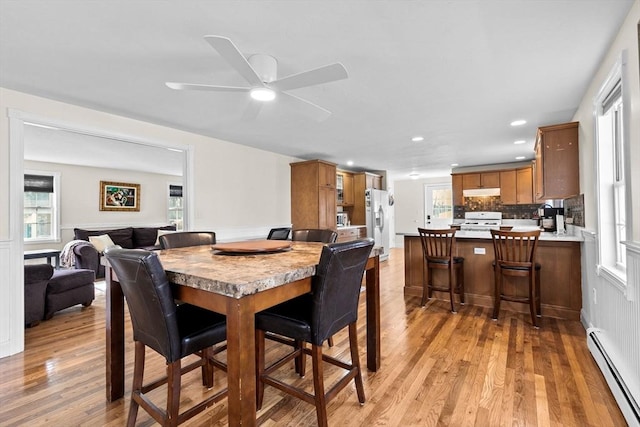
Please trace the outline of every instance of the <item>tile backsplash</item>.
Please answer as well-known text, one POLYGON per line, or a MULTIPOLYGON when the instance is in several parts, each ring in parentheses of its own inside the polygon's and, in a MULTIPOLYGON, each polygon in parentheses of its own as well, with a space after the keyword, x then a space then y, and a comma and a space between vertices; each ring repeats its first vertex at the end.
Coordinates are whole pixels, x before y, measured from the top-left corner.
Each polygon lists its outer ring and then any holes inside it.
MULTIPOLYGON (((489 197, 464 197, 464 205, 454 206, 454 219, 464 219, 465 212, 485 211, 502 212, 504 219, 537 219, 537 210, 541 203, 517 205, 507 205, 503 204, 499 196, 491 196, 489 197)), ((573 223, 573 225, 584 227, 585 223, 584 218, 584 194, 579 195, 571 198, 564 199, 563 204, 565 211, 565 217, 568 223, 573 223)))

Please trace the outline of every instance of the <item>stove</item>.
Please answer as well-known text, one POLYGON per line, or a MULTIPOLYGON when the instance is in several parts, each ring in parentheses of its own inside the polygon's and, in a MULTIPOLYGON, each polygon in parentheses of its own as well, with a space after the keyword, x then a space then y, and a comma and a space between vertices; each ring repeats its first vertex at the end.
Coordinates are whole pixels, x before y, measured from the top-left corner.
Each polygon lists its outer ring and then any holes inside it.
POLYGON ((461 225, 461 230, 470 231, 487 231, 493 229, 499 229, 502 222, 502 212, 465 212, 465 221, 461 225))

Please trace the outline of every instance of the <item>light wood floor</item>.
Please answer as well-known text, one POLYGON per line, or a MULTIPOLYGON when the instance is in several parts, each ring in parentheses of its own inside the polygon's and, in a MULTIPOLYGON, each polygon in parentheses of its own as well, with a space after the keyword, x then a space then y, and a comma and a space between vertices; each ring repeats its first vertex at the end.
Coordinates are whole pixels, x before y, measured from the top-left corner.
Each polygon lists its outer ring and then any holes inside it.
MULTIPOLYGON (((491 320, 489 309, 465 305, 457 314, 450 314, 444 301, 430 301, 425 308, 419 307, 419 298, 403 296, 403 252, 394 248, 389 262, 382 263, 381 275, 382 367, 377 373, 363 372, 367 402, 361 407, 351 384, 328 405, 329 423, 334 426, 525 426, 625 426, 625 422, 586 346, 584 329, 579 322, 542 318, 542 328, 533 330, 528 316, 502 311, 497 322, 491 320)), ((75 307, 56 314, 54 318, 26 331, 26 352, 0 360, 0 426, 122 426, 126 420, 133 354, 130 323, 127 327, 127 397, 109 405, 105 400, 104 294, 100 292, 91 308, 75 307)), ((314 407, 266 387, 264 408, 257 413, 263 426, 303 426, 316 424, 314 407)), ((189 422, 190 426, 226 425, 226 404, 225 399, 189 422)), ((199 370, 185 376, 182 399, 185 406, 207 393, 200 384, 199 370)), ((335 346, 325 351, 348 357, 347 338, 345 330, 335 337, 335 346)), ((148 352, 149 379, 163 373, 163 359, 148 352)), ((281 369, 281 378, 311 385, 311 372, 303 380, 294 375, 291 365, 281 369)), ((362 309, 359 322, 361 361, 365 361, 364 313, 362 309)), ((138 425, 154 425, 145 411, 139 410, 138 425)), ((280 350, 275 343, 268 347, 268 357, 275 357, 280 350)), ((225 375, 221 373, 216 376, 216 388, 225 386, 225 375)), ((335 370, 327 369, 327 383, 338 374, 335 370)), ((164 392, 162 388, 157 397, 163 402, 164 392)))

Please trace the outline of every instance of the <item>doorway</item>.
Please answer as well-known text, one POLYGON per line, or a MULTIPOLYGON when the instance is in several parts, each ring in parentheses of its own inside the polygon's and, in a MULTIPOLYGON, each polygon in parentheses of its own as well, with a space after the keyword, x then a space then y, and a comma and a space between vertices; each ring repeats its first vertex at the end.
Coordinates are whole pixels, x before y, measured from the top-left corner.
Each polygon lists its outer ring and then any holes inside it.
POLYGON ((427 228, 449 228, 453 218, 452 187, 450 184, 424 184, 424 191, 425 211, 424 226, 427 228))

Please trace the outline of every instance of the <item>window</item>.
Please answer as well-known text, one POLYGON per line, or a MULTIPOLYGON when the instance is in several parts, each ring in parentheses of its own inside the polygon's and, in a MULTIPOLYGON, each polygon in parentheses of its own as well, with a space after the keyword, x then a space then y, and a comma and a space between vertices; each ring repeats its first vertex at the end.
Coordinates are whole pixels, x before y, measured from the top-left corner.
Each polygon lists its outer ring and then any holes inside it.
POLYGON ((171 224, 176 226, 176 230, 183 231, 183 204, 182 185, 169 185, 168 222, 171 224))
POLYGON ((59 176, 57 173, 43 172, 24 173, 24 225, 23 238, 25 242, 59 241, 58 195, 59 194, 58 187, 59 176))
POLYGON ((624 91, 625 87, 623 77, 624 65, 623 56, 603 86, 595 101, 596 123, 597 174, 599 267, 623 282, 626 282, 626 249, 623 243, 626 239, 627 231, 627 205, 626 201, 627 185, 627 171, 625 165, 628 157, 625 139, 625 120, 624 91))

